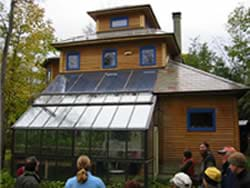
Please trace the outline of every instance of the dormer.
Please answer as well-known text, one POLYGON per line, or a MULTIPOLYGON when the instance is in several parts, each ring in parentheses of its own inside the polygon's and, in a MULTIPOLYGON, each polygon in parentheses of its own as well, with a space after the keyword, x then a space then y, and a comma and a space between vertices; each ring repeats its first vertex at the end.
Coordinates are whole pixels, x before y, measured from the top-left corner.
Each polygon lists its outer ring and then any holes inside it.
POLYGON ((97 33, 104 32, 120 30, 141 29, 152 28, 156 29, 160 29, 159 23, 158 22, 150 5, 139 5, 137 6, 130 6, 113 8, 109 9, 105 9, 93 11, 89 11, 88 14, 95 20, 96 24, 96 31, 97 33))

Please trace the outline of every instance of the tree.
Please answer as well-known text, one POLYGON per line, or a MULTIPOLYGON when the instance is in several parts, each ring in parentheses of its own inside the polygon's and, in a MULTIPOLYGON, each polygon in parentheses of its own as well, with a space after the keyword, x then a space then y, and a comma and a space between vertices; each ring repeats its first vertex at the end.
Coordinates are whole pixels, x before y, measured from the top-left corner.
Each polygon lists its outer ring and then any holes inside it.
MULTIPOLYGON (((5 78, 4 97, 6 95, 4 109, 6 120, 4 126, 5 130, 4 135, 8 134, 8 129, 19 117, 27 108, 35 97, 38 95, 45 86, 45 72, 42 66, 41 66, 45 59, 49 51, 53 51, 53 48, 49 45, 54 41, 53 30, 50 22, 44 20, 44 10, 37 5, 33 0, 17 0, 15 8, 13 22, 13 33, 10 42, 10 49, 8 55, 8 64, 5 72, 6 76, 5 78)), ((6 23, 0 22, 0 28, 6 23)), ((9 144, 5 139, 5 143, 9 144)))

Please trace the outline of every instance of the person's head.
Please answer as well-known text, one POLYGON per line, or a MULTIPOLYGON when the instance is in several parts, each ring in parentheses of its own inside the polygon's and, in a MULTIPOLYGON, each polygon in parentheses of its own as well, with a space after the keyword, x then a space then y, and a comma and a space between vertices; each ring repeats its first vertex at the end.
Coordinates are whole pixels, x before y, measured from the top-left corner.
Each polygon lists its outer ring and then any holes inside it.
POLYGON ((239 173, 243 170, 247 168, 247 160, 243 153, 237 152, 235 152, 229 156, 228 161, 230 165, 229 166, 230 170, 234 173, 238 174, 239 173))
POLYGON ((84 155, 80 155, 82 156, 79 156, 77 160, 77 164, 75 165, 77 165, 77 169, 79 170, 84 169, 87 171, 90 170, 91 164, 91 162, 88 156, 84 155))
POLYGON ((36 172, 40 169, 39 168, 40 163, 35 156, 31 156, 31 157, 26 158, 25 163, 25 170, 28 171, 34 172, 35 170, 36 172))
POLYGON ((228 146, 226 146, 220 150, 217 151, 218 154, 222 156, 222 162, 225 163, 228 159, 229 156, 235 152, 236 152, 236 149, 234 147, 228 146))
POLYGON ((202 182, 204 186, 204 187, 208 187, 209 185, 213 186, 217 186, 221 180, 221 172, 215 167, 209 167, 204 171, 204 175, 203 177, 202 182))
POLYGON ((172 185, 172 187, 177 188, 191 188, 192 186, 192 181, 188 175, 182 172, 180 172, 176 174, 175 175, 170 181, 170 182, 172 185))
POLYGON ((185 150, 183 153, 184 157, 187 159, 192 158, 192 152, 189 150, 185 150))
POLYGON ((206 142, 202 142, 204 143, 201 143, 199 148, 200 152, 200 153, 202 156, 206 155, 209 149, 209 144, 206 142))
POLYGON ((142 185, 138 182, 134 180, 130 180, 125 183, 125 187, 123 188, 142 188, 142 185))

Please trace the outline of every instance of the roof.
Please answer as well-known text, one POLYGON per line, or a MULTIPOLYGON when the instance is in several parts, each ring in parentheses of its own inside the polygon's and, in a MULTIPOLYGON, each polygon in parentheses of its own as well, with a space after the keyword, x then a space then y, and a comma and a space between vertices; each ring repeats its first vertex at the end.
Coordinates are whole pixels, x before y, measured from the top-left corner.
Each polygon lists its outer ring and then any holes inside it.
POLYGON ((42 65, 44 67, 48 67, 46 66, 50 63, 55 63, 53 64, 58 63, 59 63, 60 57, 48 57, 50 58, 46 58, 46 59, 42 65))
POLYGON ((131 11, 136 12, 140 11, 144 12, 148 20, 153 23, 156 28, 160 29, 160 26, 153 11, 151 6, 149 4, 145 4, 145 5, 125 6, 115 7, 111 8, 98 10, 86 12, 95 20, 96 20, 98 16, 109 15, 114 15, 118 13, 131 12, 131 11))
POLYGON ((170 60, 165 68, 158 70, 157 80, 155 85, 154 92, 159 94, 163 93, 167 94, 190 93, 199 93, 204 92, 202 93, 221 92, 231 92, 238 93, 245 92, 250 89, 244 85, 240 84, 218 76, 214 75, 187 65, 170 60))
POLYGON ((68 95, 42 95, 34 102, 33 106, 26 111, 12 127, 15 129, 65 129, 105 130, 144 130, 148 129, 150 125, 155 104, 155 98, 151 93, 145 92, 147 93, 136 93, 108 94, 100 94, 96 95, 90 94, 68 95))

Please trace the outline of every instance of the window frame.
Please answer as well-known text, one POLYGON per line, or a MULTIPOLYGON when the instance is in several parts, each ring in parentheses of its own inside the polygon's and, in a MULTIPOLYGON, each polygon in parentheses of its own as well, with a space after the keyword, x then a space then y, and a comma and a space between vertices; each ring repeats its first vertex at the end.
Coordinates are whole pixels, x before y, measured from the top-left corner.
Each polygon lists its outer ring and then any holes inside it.
POLYGON ((216 131, 216 112, 214 108, 191 108, 187 110, 187 130, 190 131, 208 131, 212 132, 216 131), (194 113, 198 114, 201 113, 211 113, 212 117, 212 127, 206 127, 202 128, 202 127, 195 128, 191 127, 191 114, 193 114, 194 113))
POLYGON ((78 52, 68 52, 66 55, 66 69, 67 71, 76 70, 80 70, 80 53, 78 52), (77 67, 75 68, 70 68, 69 65, 69 57, 72 56, 77 56, 77 67))
POLYGON ((104 49, 102 53, 102 68, 104 69, 109 68, 113 68, 117 67, 117 49, 104 49), (114 51, 115 55, 115 58, 114 56, 115 60, 115 64, 113 65, 106 65, 104 64, 105 56, 106 53, 111 53, 109 52, 113 53, 114 51))
POLYGON ((144 46, 140 48, 140 66, 149 66, 156 65, 156 47, 151 45, 147 46, 144 46), (146 50, 153 50, 153 63, 149 63, 151 64, 147 63, 147 64, 143 62, 143 51, 146 50))
POLYGON ((114 17, 110 19, 110 28, 114 29, 117 28, 125 28, 129 26, 129 20, 128 16, 122 16, 118 17, 114 17), (121 21, 122 20, 126 20, 126 24, 125 25, 117 26, 113 26, 113 22, 116 21, 121 21))

